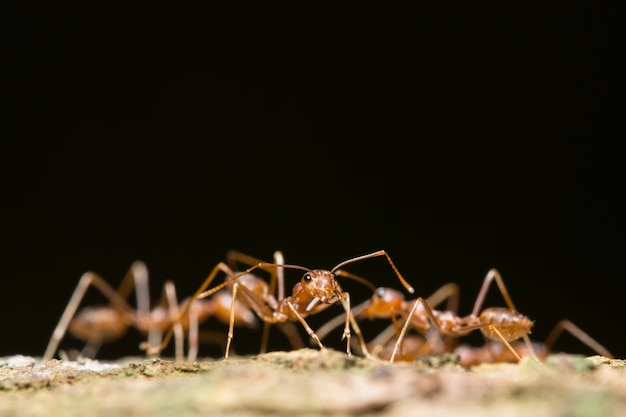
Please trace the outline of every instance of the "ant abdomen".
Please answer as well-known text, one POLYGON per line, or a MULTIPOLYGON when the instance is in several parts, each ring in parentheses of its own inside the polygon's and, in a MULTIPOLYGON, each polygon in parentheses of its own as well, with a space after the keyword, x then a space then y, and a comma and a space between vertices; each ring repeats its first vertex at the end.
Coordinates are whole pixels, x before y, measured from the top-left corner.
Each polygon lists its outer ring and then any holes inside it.
POLYGON ((119 311, 107 306, 93 306, 83 308, 69 324, 68 329, 71 334, 75 337, 82 340, 89 340, 94 343, 107 343, 121 338, 127 331, 129 326, 124 320, 122 315, 119 311))
POLYGON ((480 321, 489 325, 480 329, 484 336, 492 340, 499 340, 496 330, 508 341, 513 341, 528 335, 534 323, 526 316, 516 311, 501 307, 491 307, 482 311, 480 315, 480 321))

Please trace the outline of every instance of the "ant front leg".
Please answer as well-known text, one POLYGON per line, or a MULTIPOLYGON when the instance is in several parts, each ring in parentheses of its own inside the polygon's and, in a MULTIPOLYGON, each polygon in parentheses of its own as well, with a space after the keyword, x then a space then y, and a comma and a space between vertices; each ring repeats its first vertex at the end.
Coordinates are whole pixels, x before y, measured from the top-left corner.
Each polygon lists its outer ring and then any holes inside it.
POLYGON ((293 305, 293 304, 288 301, 285 303, 293 315, 301 324, 304 328, 306 332, 317 344, 320 350, 325 350, 325 347, 322 343, 320 339, 312 328, 308 324, 302 316, 293 305))
POLYGON ((348 292, 343 292, 337 282, 338 297, 345 311, 346 319, 342 339, 347 338, 347 355, 351 357, 351 338, 350 323, 352 325, 359 341, 363 355, 370 359, 375 359, 370 353, 368 349, 359 325, 353 314, 350 303, 350 296, 348 292))

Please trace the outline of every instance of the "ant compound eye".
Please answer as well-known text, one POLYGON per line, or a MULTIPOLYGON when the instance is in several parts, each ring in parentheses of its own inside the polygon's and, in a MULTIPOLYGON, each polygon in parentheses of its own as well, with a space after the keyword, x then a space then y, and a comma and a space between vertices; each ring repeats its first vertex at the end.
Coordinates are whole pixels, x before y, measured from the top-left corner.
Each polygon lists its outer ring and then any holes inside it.
POLYGON ((376 290, 376 295, 381 298, 385 296, 386 292, 386 289, 381 287, 376 290))
POLYGON ((307 273, 303 276, 303 280, 307 282, 309 282, 313 279, 312 278, 309 273, 307 273))

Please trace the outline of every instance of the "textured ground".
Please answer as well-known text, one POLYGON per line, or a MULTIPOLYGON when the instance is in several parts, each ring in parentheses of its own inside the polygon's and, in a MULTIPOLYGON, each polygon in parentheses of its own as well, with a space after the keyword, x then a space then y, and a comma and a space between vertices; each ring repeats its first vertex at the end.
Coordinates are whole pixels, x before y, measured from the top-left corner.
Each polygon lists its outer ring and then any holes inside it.
POLYGON ((181 364, 161 359, 128 358, 115 362, 66 362, 55 360, 42 364, 30 357, 18 356, 0 358, 0 416, 141 416, 202 415, 273 416, 404 416, 408 415, 437 416, 457 415, 472 416, 626 416, 626 362, 597 356, 553 355, 541 363, 528 359, 519 364, 482 365, 467 370, 455 364, 455 357, 433 357, 411 363, 390 363, 346 356, 342 351, 303 349, 289 352, 274 352, 261 355, 181 364))

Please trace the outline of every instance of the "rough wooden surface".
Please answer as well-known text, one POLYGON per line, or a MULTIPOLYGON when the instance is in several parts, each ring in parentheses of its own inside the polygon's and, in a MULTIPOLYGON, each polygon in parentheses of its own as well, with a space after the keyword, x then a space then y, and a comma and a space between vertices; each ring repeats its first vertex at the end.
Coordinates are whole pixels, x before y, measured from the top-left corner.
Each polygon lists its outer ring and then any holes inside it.
POLYGON ((43 364, 31 357, 17 356, 0 358, 0 416, 170 416, 221 415, 254 416, 408 416, 558 416, 626 416, 626 363, 622 360, 610 360, 601 356, 553 355, 541 363, 528 359, 519 364, 484 365, 469 369, 458 367, 454 357, 433 357, 413 363, 390 363, 354 357, 332 350, 303 349, 289 352, 274 352, 262 355, 180 364, 162 359, 127 358, 116 362, 66 362, 53 360, 43 364))

